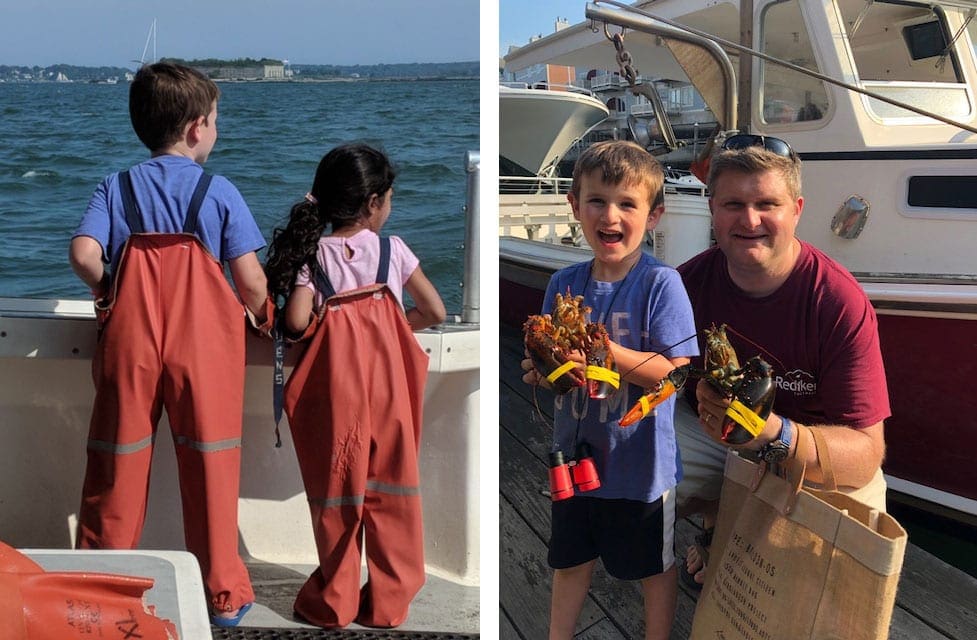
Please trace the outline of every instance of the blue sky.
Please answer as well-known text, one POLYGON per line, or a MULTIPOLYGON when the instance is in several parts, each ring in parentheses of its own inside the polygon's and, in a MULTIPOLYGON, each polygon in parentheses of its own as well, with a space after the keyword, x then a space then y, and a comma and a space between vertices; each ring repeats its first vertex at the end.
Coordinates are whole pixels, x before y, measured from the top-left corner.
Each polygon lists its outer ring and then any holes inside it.
POLYGON ((360 64, 469 61, 479 59, 479 0, 234 0, 0 0, 0 65, 49 65, 61 63, 89 66, 136 67, 142 54, 153 19, 157 19, 157 51, 159 57, 232 59, 271 57, 301 64, 360 64))
POLYGON ((571 25, 580 23, 585 21, 586 0, 499 0, 499 55, 504 57, 510 45, 523 45, 529 42, 530 36, 547 35, 553 32, 554 24, 559 17, 566 18, 571 25))

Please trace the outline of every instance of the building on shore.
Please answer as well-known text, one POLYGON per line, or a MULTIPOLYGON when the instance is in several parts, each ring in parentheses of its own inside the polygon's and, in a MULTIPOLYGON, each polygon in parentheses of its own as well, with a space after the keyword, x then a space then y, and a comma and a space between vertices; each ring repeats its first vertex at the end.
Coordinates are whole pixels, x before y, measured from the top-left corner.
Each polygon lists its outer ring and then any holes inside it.
POLYGON ((271 62, 249 65, 192 65, 198 70, 215 80, 281 80, 285 78, 285 65, 280 62, 271 62))

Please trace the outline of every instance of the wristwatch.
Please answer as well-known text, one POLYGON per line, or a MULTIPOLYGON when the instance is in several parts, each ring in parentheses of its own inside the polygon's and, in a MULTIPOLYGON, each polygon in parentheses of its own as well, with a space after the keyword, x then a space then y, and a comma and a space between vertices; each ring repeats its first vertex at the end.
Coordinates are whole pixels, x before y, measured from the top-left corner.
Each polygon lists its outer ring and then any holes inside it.
POLYGON ((795 428, 793 423, 787 417, 781 416, 781 430, 778 438, 771 442, 764 445, 760 450, 760 456, 765 462, 772 463, 779 463, 786 459, 789 453, 794 436, 795 428))

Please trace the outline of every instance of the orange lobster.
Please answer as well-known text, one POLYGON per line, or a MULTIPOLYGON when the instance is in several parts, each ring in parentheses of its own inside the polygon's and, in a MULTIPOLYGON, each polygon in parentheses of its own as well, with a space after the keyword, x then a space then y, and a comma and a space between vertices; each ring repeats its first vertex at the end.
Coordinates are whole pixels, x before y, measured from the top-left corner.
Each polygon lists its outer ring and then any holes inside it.
POLYGON ((638 400, 619 422, 621 427, 626 427, 644 418, 656 407, 684 386, 689 377, 704 378, 721 394, 732 399, 721 427, 721 440, 731 444, 744 444, 757 436, 763 428, 766 419, 772 410, 776 388, 772 379, 772 367, 757 355, 740 367, 735 351, 726 337, 726 324, 717 328, 713 325, 705 332, 706 352, 704 358, 704 369, 697 369, 688 364, 675 368, 638 400))
POLYGON ((583 305, 583 296, 573 296, 568 292, 566 296, 557 293, 552 314, 530 316, 523 325, 525 346, 535 366, 553 386, 555 393, 563 394, 575 387, 587 385, 590 398, 602 399, 619 386, 619 375, 615 370, 609 336, 603 324, 589 322, 590 307, 583 305), (585 369, 580 369, 568 356, 574 349, 584 355, 587 365, 585 369))

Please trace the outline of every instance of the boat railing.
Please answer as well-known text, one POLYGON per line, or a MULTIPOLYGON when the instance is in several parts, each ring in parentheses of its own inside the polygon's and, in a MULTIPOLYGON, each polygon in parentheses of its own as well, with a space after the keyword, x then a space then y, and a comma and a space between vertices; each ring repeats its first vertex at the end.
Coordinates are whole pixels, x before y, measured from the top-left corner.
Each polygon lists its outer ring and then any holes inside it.
POLYGON ((502 176, 499 180, 499 194, 568 194, 572 183, 572 178, 538 176, 502 176))
MULTIPOLYGON (((499 191, 499 235, 563 245, 581 246, 583 242, 582 230, 579 223, 575 218, 566 196, 572 182, 571 178, 541 179, 559 184, 556 190, 541 191, 532 189, 499 191)), ((706 203, 707 187, 688 171, 667 166, 665 173, 666 181, 663 188, 667 212, 679 215, 690 212, 696 216, 704 212, 708 217, 708 209, 706 203)), ((535 178, 511 178, 515 181, 521 180, 529 182, 535 178)), ((500 177, 500 185, 511 179, 500 177)))
POLYGON ((574 219, 572 211, 565 194, 551 193, 499 193, 499 236, 510 236, 551 243, 579 246, 582 239, 582 234, 579 223, 574 219))
POLYGON ((499 178, 499 235, 516 237, 547 242, 579 246, 582 236, 579 225, 573 217, 566 195, 570 190, 572 178, 533 176, 507 176, 499 178))
POLYGON ((500 81, 501 85, 509 88, 518 89, 534 89, 564 91, 584 95, 591 97, 598 98, 591 89, 567 83, 559 83, 544 81, 534 82, 531 84, 525 82, 505 81, 500 81))
POLYGON ((595 91, 619 88, 623 88, 627 86, 627 81, 619 75, 615 74, 600 74, 593 77, 590 81, 590 86, 591 90, 595 91))
POLYGON ((465 220, 466 224, 464 244, 464 261, 462 313, 461 322, 474 324, 479 322, 480 274, 479 264, 480 258, 480 223, 479 193, 480 175, 480 155, 478 151, 468 151, 465 158, 466 186, 465 220))

